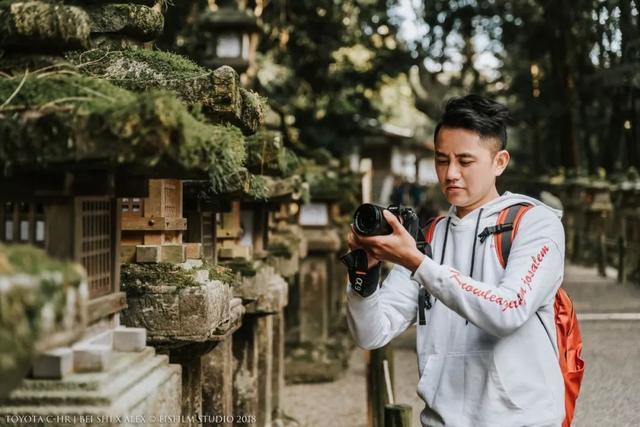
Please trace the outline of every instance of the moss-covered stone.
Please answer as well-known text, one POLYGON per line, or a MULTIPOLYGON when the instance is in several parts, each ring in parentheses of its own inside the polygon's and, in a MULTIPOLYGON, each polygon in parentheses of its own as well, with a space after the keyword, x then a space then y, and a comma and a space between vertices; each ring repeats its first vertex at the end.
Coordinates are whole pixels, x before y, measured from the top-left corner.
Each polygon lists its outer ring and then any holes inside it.
POLYGON ((246 134, 253 134, 264 122, 264 100, 254 93, 241 88, 238 74, 230 67, 221 67, 213 71, 202 68, 187 58, 174 54, 155 50, 133 49, 112 51, 101 49, 95 49, 87 52, 72 52, 67 55, 67 59, 78 66, 80 71, 102 79, 108 80, 114 84, 133 91, 146 91, 156 89, 168 89, 174 92, 188 105, 200 106, 208 119, 216 123, 228 123, 238 127, 246 134))
MULTIPOLYGON (((98 4, 119 3, 123 3, 123 0, 62 0, 64 3, 85 5, 88 4, 98 4)), ((165 5, 169 4, 171 0, 127 0, 126 3, 131 4, 143 5, 148 6, 154 6, 157 2, 165 5)))
POLYGON ((223 66, 213 71, 213 102, 208 108, 208 112, 214 117, 221 121, 226 121, 241 126, 245 133, 250 134, 255 133, 264 121, 264 100, 254 93, 241 88, 238 74, 231 67, 223 66))
POLYGON ((0 399, 19 384, 29 368, 38 344, 41 339, 65 326, 69 319, 65 318, 66 313, 70 306, 67 298, 69 289, 73 290, 75 301, 80 300, 82 291, 86 293, 86 284, 82 270, 78 266, 49 258, 42 250, 26 245, 0 245, 0 379, 0 399))
POLYGON ((297 156, 291 151, 284 147, 281 132, 261 129, 254 135, 247 138, 247 168, 253 173, 262 175, 285 176, 289 175, 300 165, 297 156))
POLYGON ((0 139, 7 142, 0 146, 0 164, 5 170, 15 165, 51 167, 59 163, 69 163, 84 160, 100 160, 110 167, 129 165, 144 170, 161 165, 176 171, 178 175, 208 176, 214 193, 226 192, 236 184, 246 156, 244 137, 238 129, 230 126, 205 124, 191 114, 182 103, 170 94, 156 91, 138 94, 121 89, 103 80, 81 76, 58 74, 40 78, 36 76, 28 77, 19 90, 20 78, 0 78, 0 100, 6 100, 16 93, 0 113, 0 139))
POLYGON ((142 295, 148 290, 150 286, 170 286, 174 287, 178 290, 187 287, 198 287, 203 284, 197 281, 193 272, 185 270, 178 265, 167 263, 144 264, 131 263, 127 264, 123 264, 121 268, 121 289, 126 292, 128 296, 137 296, 142 295))
POLYGON ((164 26, 164 17, 160 12, 154 9, 143 5, 133 4, 105 4, 101 5, 92 5, 85 8, 90 18, 91 34, 99 34, 103 33, 124 35, 136 38, 142 41, 151 41, 161 34, 164 26))
POLYGON ((270 242, 268 247, 269 255, 276 257, 283 257, 288 259, 292 258, 295 253, 296 244, 294 245, 284 241, 280 241, 276 242, 270 242))
POLYGON ((243 88, 240 90, 242 101, 241 119, 243 124, 253 133, 257 131, 262 126, 264 122, 265 99, 253 92, 243 88))
POLYGON ((90 34, 89 17, 85 11, 78 7, 37 1, 17 2, 5 2, 0 3, 0 48, 7 49, 17 49, 37 51, 50 50, 62 51, 68 49, 88 48, 90 34))
POLYGON ((86 52, 72 52, 67 55, 67 59, 74 63, 79 65, 82 71, 133 91, 145 91, 151 89, 165 88, 176 92, 182 100, 189 104, 194 104, 198 103, 206 106, 212 103, 212 71, 203 68, 186 58, 175 54, 154 50, 139 49, 110 51, 101 49, 96 49, 86 52))
POLYGON ((234 272, 239 274, 244 277, 255 277, 260 266, 258 262, 252 260, 248 260, 244 258, 234 258, 227 261, 221 261, 220 264, 222 266, 230 269, 234 272))
POLYGON ((216 265, 208 267, 209 271, 209 279, 213 281, 219 281, 223 283, 232 284, 234 283, 236 274, 234 272, 231 268, 225 267, 221 265, 216 265))

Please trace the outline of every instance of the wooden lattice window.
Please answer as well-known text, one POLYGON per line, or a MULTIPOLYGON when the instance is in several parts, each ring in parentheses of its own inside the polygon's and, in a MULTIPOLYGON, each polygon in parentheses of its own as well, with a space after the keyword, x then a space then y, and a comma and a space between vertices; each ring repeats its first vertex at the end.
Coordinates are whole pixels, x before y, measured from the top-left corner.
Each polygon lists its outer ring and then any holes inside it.
POLYGON ((0 240, 5 242, 18 243, 29 243, 37 246, 44 247, 46 235, 45 234, 45 212, 43 204, 33 202, 17 201, 9 201, 2 203, 0 211, 0 240))
POLYGON ((94 298, 112 293, 113 285, 112 224, 112 203, 110 199, 106 198, 84 198, 78 199, 77 222, 79 233, 77 237, 78 246, 78 257, 81 263, 86 270, 88 278, 90 298, 94 298))
POLYGON ((143 204, 141 198, 122 198, 122 211, 123 215, 128 216, 134 216, 143 217, 143 204))

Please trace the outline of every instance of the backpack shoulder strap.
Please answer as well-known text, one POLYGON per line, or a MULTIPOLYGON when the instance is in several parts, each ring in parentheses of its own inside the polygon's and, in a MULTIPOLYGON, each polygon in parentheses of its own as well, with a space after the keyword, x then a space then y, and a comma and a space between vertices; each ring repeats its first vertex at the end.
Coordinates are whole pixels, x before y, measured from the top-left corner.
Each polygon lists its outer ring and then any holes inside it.
POLYGON ((425 241, 430 244, 431 244, 434 236, 436 227, 439 222, 446 217, 441 215, 441 216, 434 217, 428 220, 424 228, 423 227, 423 232, 425 237, 425 241))
MULTIPOLYGON (((429 219, 426 223, 422 230, 425 246, 423 251, 427 256, 432 257, 431 246, 438 222, 445 218, 444 216, 438 216, 429 219)), ((418 325, 426 325, 426 320, 425 311, 432 307, 431 297, 424 287, 420 286, 418 302, 418 325)))
POLYGON ((503 268, 506 268, 513 240, 514 240, 518 230, 520 222, 523 216, 529 209, 533 208, 532 204, 518 203, 504 209, 499 213, 496 225, 496 231, 494 234, 496 253, 499 261, 503 268))

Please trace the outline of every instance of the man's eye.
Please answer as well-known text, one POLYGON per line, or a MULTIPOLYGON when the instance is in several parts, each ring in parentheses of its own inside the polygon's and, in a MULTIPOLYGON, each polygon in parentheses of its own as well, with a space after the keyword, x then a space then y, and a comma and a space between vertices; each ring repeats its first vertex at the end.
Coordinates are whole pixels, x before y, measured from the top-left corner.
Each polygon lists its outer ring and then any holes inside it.
POLYGON ((435 164, 442 165, 448 164, 448 160, 441 159, 437 159, 435 164))
POLYGON ((460 162, 461 166, 468 166, 472 164, 474 162, 470 161, 466 161, 468 162, 460 162))

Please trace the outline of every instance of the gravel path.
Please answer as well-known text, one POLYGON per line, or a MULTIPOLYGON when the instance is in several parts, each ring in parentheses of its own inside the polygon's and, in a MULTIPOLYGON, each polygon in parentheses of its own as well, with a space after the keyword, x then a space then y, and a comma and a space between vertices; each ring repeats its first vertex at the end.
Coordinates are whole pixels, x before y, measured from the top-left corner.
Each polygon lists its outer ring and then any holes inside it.
MULTIPOLYGON (((364 350, 354 349, 351 355, 349 368, 343 377, 334 382, 328 383, 286 385, 284 395, 284 410, 287 415, 299 421, 301 427, 366 427, 366 387, 364 350)), ((395 389, 397 402, 412 405, 413 411, 414 427, 420 427, 419 414, 422 408, 422 402, 416 393, 416 387, 418 378, 415 345, 415 328, 410 328, 407 332, 394 341, 394 366, 396 382, 395 389)))

